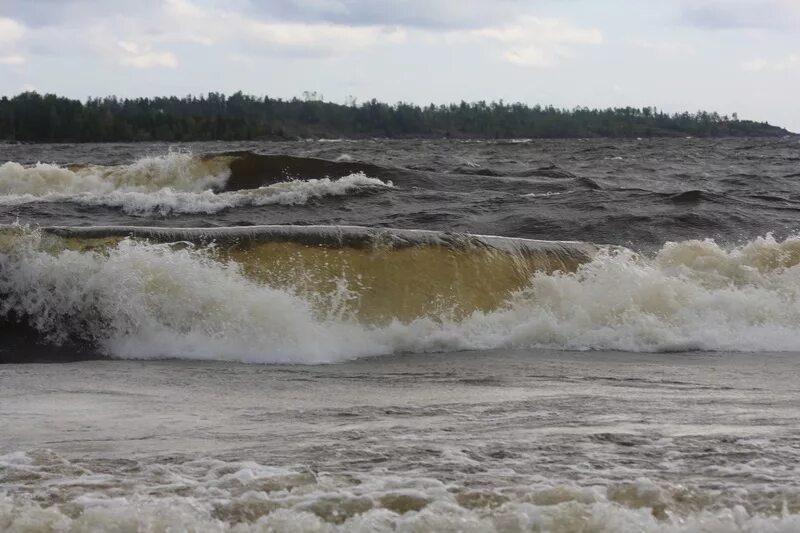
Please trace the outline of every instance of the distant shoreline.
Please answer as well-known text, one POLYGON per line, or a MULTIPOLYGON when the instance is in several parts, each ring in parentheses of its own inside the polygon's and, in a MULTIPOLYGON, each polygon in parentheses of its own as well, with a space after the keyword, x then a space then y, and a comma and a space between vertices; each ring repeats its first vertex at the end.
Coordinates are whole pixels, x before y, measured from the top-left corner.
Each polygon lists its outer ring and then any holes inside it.
POLYGON ((217 93, 199 96, 120 99, 116 97, 90 98, 84 102, 55 95, 26 92, 15 97, 0 97, 0 141, 43 143, 240 141, 293 141, 305 139, 439 139, 482 140, 607 138, 611 139, 662 138, 774 138, 798 135, 781 127, 706 111, 668 114, 654 107, 593 109, 582 107, 567 109, 519 103, 481 102, 420 106, 401 102, 391 105, 374 100, 346 105, 322 101, 313 93, 289 100, 247 95, 238 92, 229 96, 217 93))
POLYGON ((0 145, 8 146, 59 145, 103 144, 148 144, 157 143, 162 144, 173 143, 177 144, 243 142, 295 143, 300 142, 348 142, 371 141, 442 141, 465 142, 482 142, 504 144, 521 144, 540 141, 632 141, 685 140, 768 140, 791 138, 800 138, 800 134, 790 132, 782 135, 739 135, 699 136, 701 137, 668 135, 644 137, 546 137, 524 138, 502 138, 426 136, 392 137, 326 137, 304 138, 300 137, 288 138, 217 139, 169 140, 117 140, 95 141, 28 141, 0 140, 0 145))

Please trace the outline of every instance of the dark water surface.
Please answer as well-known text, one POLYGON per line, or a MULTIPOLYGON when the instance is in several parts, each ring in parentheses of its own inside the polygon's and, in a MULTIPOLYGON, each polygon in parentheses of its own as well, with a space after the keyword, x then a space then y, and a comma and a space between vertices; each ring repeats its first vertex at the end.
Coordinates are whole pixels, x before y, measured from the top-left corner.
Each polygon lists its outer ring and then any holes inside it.
MULTIPOLYGON (((453 231, 542 239, 573 240, 626 245, 636 248, 660 246, 666 241, 693 238, 715 238, 725 242, 740 242, 771 232, 783 236, 798 230, 797 215, 800 209, 800 142, 795 138, 782 140, 766 139, 718 140, 536 140, 528 142, 402 141, 366 141, 263 143, 195 143, 179 145, 134 144, 0 146, 0 160, 34 163, 124 165, 146 156, 163 156, 170 150, 187 150, 197 155, 237 150, 339 161, 344 168, 331 167, 325 175, 349 174, 353 162, 367 163, 366 175, 395 184, 389 191, 364 187, 360 194, 325 195, 307 200, 285 198, 273 204, 253 206, 235 197, 228 204, 203 202, 201 195, 178 202, 174 195, 189 189, 167 179, 162 185, 174 187, 174 193, 144 201, 133 194, 104 201, 99 187, 83 187, 85 198, 75 198, 73 203, 36 202, 4 206, 0 214, 6 223, 18 220, 57 225, 102 225, 226 226, 245 224, 344 224, 453 231)), ((287 176, 308 179, 309 171, 294 170, 298 165, 286 164, 287 176)), ((161 171, 174 170, 174 163, 160 161, 161 171)), ((12 193, 15 187, 5 184, 4 189, 12 193)))

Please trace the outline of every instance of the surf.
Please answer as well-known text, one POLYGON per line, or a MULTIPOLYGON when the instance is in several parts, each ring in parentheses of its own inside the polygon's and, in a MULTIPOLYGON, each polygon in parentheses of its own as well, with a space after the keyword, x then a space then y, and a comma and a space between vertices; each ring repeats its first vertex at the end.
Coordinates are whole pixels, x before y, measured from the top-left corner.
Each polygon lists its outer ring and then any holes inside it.
POLYGON ((795 351, 800 347, 800 238, 759 237, 741 246, 725 248, 708 239, 667 243, 656 254, 644 255, 628 249, 577 242, 556 242, 428 231, 336 226, 270 226, 226 228, 38 227, 7 226, 0 231, 0 315, 34 330, 39 340, 56 346, 72 342, 107 357, 216 359, 264 363, 330 363, 375 355, 506 348, 572 350, 673 351, 795 351))
POLYGON ((393 188, 395 184, 386 176, 398 174, 379 166, 356 162, 338 162, 312 158, 259 154, 247 151, 214 153, 197 155, 187 151, 170 150, 167 154, 142 157, 130 164, 112 165, 98 165, 37 163, 29 166, 11 160, 0 165, 0 205, 13 206, 34 203, 69 203, 87 206, 103 206, 117 208, 128 214, 165 216, 200 213, 210 214, 237 207, 277 205, 303 205, 312 200, 330 196, 340 196, 393 188))
POLYGON ((369 355, 443 347, 449 343, 431 338, 426 346, 413 346, 417 340, 408 328, 428 329, 435 338, 439 325, 498 308, 510 294, 525 286, 533 272, 572 269, 589 258, 595 247, 581 243, 562 243, 408 230, 388 230, 353 227, 265 226, 259 227, 206 229, 142 228, 41 228, 8 227, 3 230, 0 293, 4 294, 2 313, 22 320, 56 345, 76 339, 90 343, 105 354, 118 357, 185 357, 233 359, 260 362, 330 362, 369 355))

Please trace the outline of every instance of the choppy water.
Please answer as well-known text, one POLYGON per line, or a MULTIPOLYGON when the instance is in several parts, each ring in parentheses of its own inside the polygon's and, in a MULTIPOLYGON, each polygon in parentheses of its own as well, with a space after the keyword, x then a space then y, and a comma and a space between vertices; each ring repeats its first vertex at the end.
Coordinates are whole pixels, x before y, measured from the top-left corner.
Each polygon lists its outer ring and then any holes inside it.
POLYGON ((253 187, 260 183, 286 182, 281 176, 304 178, 349 177, 333 186, 325 182, 283 184, 258 191, 237 191, 211 196, 204 189, 224 182, 224 165, 211 165, 210 172, 179 154, 168 155, 169 145, 56 145, 0 146, 0 159, 24 164, 133 165, 104 180, 99 171, 50 178, 47 167, 29 171, 24 179, 15 165, 0 169, 0 191, 4 196, 0 221, 33 220, 50 224, 81 225, 103 224, 185 226, 227 226, 243 224, 341 224, 454 231, 555 240, 573 240, 628 245, 638 249, 661 246, 665 241, 713 237, 726 244, 743 242, 771 231, 782 237, 795 231, 799 204, 800 144, 792 139, 610 141, 606 140, 509 142, 363 141, 276 143, 201 143, 172 147, 199 155, 240 150, 339 162, 339 166, 281 160, 250 166, 243 164, 235 186, 253 187))
POLYGON ((800 143, 796 140, 528 141, 524 142, 364 141, 158 145, 0 145, 0 335, 0 396, 0 531, 388 530, 393 531, 793 531, 800 529, 800 385, 800 240, 796 215, 800 206, 800 143))

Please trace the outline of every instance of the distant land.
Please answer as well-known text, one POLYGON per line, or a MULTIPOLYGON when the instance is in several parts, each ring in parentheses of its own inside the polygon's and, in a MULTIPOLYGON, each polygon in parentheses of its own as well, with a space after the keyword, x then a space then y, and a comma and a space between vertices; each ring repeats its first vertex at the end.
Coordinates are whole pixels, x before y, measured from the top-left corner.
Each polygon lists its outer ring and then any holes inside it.
POLYGON ((285 140, 301 138, 580 138, 601 137, 624 138, 649 137, 778 137, 794 134, 781 127, 705 111, 668 114, 653 108, 560 109, 549 106, 531 106, 521 103, 481 102, 420 106, 405 103, 387 104, 373 100, 361 103, 339 104, 325 101, 315 93, 304 93, 303 97, 287 100, 246 95, 240 92, 227 96, 218 92, 202 96, 139 98, 90 98, 84 102, 55 95, 26 92, 16 96, 0 98, 0 142, 95 142, 253 140, 285 140))

